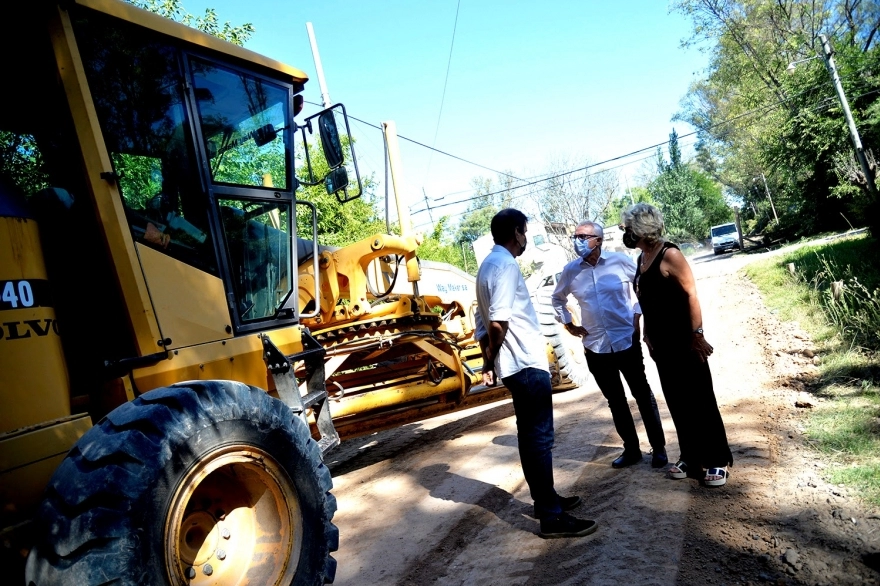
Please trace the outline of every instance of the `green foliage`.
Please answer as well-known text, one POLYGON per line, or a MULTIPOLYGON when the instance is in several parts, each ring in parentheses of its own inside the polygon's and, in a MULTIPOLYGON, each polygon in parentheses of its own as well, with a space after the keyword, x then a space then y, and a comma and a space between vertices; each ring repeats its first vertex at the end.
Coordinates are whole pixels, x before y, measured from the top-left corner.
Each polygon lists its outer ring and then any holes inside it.
POLYGON ((262 185, 264 176, 271 177, 274 185, 284 185, 286 181, 286 150, 280 138, 260 147, 255 141, 249 140, 218 156, 211 163, 212 171, 215 181, 244 185, 262 185))
POLYGON ((603 214, 601 221, 606 228, 609 226, 615 226, 621 223, 623 212, 629 207, 637 203, 648 203, 656 206, 656 204, 649 190, 643 187, 633 187, 620 197, 610 201, 603 214))
POLYGON ((155 13, 166 18, 173 20, 237 45, 242 46, 248 41, 255 31, 254 26, 250 23, 246 23, 236 26, 227 21, 221 25, 214 8, 206 8, 204 16, 196 16, 189 13, 183 8, 181 0, 125 0, 135 6, 155 13))
POLYGON ((115 170, 121 170, 119 182, 121 192, 124 196, 127 204, 130 208, 142 210, 147 207, 147 202, 162 191, 162 175, 161 162, 158 158, 120 153, 111 153, 115 170))
POLYGON ((18 186, 25 195, 29 196, 49 186, 49 177, 45 170, 43 158, 33 136, 0 130, 0 177, 8 178, 13 184, 18 186))
POLYGON ((819 3, 802 0, 678 0, 672 7, 693 20, 693 35, 686 43, 701 46, 712 55, 706 77, 693 83, 676 118, 689 122, 701 131, 697 157, 703 170, 726 186, 732 196, 742 202, 743 221, 759 230, 772 230, 782 238, 850 227, 848 223, 875 226, 880 213, 876 194, 868 194, 865 178, 854 157, 848 129, 838 99, 823 60, 819 33, 826 33, 834 49, 837 68, 865 148, 880 154, 880 92, 880 54, 876 3, 841 0, 819 3), (764 173, 779 217, 777 226, 760 174, 764 173), (786 73, 789 63, 803 60, 790 75, 786 73))
MULTIPOLYGON (((302 185, 297 192, 297 199, 312 202, 317 208, 317 221, 320 244, 341 247, 378 233, 386 233, 386 227, 384 221, 380 219, 376 210, 373 194, 375 183, 372 177, 362 178, 364 191, 363 196, 341 204, 335 195, 328 194, 323 183, 313 186, 302 185)), ((330 170, 321 148, 315 144, 309 144, 309 159, 316 178, 322 177, 330 170)), ((310 239, 312 235, 311 214, 307 206, 297 206, 297 236, 310 239)), ((299 163, 303 163, 305 159, 304 147, 300 144, 296 158, 299 163)), ((348 150, 349 137, 341 136, 343 147, 348 150)), ((353 169, 349 169, 349 176, 354 177, 353 169)), ((305 171, 301 169, 300 173, 304 175, 305 171)))
POLYGON ((846 347, 858 347, 870 352, 880 352, 880 274, 874 261, 879 251, 876 239, 861 237, 841 240, 833 243, 800 247, 784 255, 781 261, 775 260, 769 269, 766 263, 749 268, 748 275, 754 279, 765 279, 769 277, 757 275, 769 273, 776 276, 765 284, 770 288, 788 289, 786 295, 797 295, 792 301, 814 307, 814 314, 831 327, 846 347), (840 296, 835 300, 831 285, 839 281, 843 286, 840 296), (785 268, 790 263, 795 265, 795 273, 792 277, 785 268))
POLYGON ((821 309, 829 322, 838 332, 846 344, 872 351, 880 351, 880 275, 873 260, 878 252, 876 240, 863 238, 847 240, 831 245, 803 247, 785 257, 785 263, 794 263, 796 268, 795 279, 807 285, 811 292, 810 296, 811 302, 821 309), (832 289, 832 283, 842 283, 839 296, 835 298, 832 289))
POLYGON ((678 144, 677 135, 673 130, 669 143, 670 161, 665 161, 659 148, 657 155, 657 177, 648 184, 647 189, 653 199, 663 212, 668 234, 671 239, 679 242, 704 240, 707 236, 711 226, 732 220, 732 212, 725 202, 721 192, 721 186, 707 175, 693 166, 683 162, 678 144))
POLYGON ((491 220, 497 212, 504 208, 512 206, 512 194, 508 192, 498 194, 499 189, 492 179, 481 177, 475 177, 471 182, 474 192, 474 196, 454 232, 453 238, 454 242, 466 242, 470 243, 482 236, 490 233, 491 220))
POLYGON ((806 425, 806 435, 811 445, 832 460, 827 479, 835 483, 844 483, 861 492, 863 498, 880 505, 880 427, 876 424, 880 411, 880 354, 877 347, 876 294, 874 304, 873 342, 869 342, 871 332, 852 327, 852 323, 838 319, 844 312, 837 312, 830 290, 830 280, 845 274, 868 290, 880 286, 880 274, 872 260, 878 252, 876 239, 861 237, 792 249, 781 257, 777 256, 746 267, 746 273, 758 286, 768 307, 777 310, 781 319, 794 319, 818 341, 819 375, 811 391, 825 399, 809 416, 806 425), (795 263, 796 276, 792 276, 787 268, 788 263, 795 263))
POLYGON ((446 242, 443 235, 446 231, 449 217, 444 215, 436 224, 432 233, 426 236, 418 251, 420 259, 446 263, 455 266, 472 274, 476 274, 476 261, 469 241, 446 242))
POLYGON ((490 205, 490 206, 473 209, 465 213, 460 222, 454 237, 455 241, 460 242, 464 241, 469 243, 486 234, 490 233, 491 218, 499 211, 495 207, 490 205))

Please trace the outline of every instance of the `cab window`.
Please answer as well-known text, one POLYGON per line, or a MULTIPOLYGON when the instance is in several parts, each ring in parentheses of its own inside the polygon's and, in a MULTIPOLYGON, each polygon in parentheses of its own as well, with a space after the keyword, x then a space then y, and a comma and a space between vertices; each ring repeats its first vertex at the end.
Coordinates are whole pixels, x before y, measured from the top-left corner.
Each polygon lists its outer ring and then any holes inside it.
POLYGON ((274 317, 290 292, 292 271, 290 254, 291 232, 291 203, 287 201, 249 201, 234 199, 219 199, 221 219, 228 250, 235 294, 238 318, 243 323, 274 317))
POLYGON ((187 117, 180 55, 177 49, 145 34, 140 28, 116 22, 106 22, 105 16, 84 12, 74 22, 79 46, 105 143, 110 154, 117 184, 121 193, 133 238, 139 242, 213 274, 217 274, 216 256, 210 235, 207 197, 203 189, 195 159, 190 124, 187 117))
POLYGON ((289 128, 286 123, 289 118, 289 89, 266 80, 194 58, 191 65, 194 88, 205 151, 208 158, 213 182, 240 186, 272 188, 290 192, 288 161, 289 128))

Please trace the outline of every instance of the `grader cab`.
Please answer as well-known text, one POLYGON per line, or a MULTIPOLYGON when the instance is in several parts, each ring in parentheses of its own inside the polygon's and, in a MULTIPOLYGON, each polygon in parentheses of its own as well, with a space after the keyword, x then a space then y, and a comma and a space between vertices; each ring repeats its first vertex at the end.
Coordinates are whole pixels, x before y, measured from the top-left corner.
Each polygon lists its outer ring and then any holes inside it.
MULTIPOLYGON (((314 204, 296 196, 301 185, 323 185, 343 201, 359 196, 360 182, 353 159, 341 147, 348 122, 341 104, 296 122, 306 75, 299 70, 116 0, 42 0, 3 7, 10 31, 0 39, 5 106, 0 112, 0 504, 0 556, 16 582, 37 586, 53 584, 319 584, 333 581, 338 534, 332 520, 336 507, 323 454, 346 437, 505 397, 506 390, 478 385, 481 360, 473 335, 473 303, 419 290, 418 236, 378 234, 338 250, 320 245, 314 204), (327 164, 313 166, 303 142, 314 140, 327 164)), ((558 350, 549 354, 559 387, 578 383, 558 350)), ((551 321, 546 332, 551 341, 559 333, 551 321)))

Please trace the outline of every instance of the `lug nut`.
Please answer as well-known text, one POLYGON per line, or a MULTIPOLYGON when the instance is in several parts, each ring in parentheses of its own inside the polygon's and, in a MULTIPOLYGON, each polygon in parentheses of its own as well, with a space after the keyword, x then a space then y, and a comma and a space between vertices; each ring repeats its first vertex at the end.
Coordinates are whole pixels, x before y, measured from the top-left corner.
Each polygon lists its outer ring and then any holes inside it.
POLYGON ((196 571, 194 567, 190 567, 188 568, 187 568, 185 573, 187 578, 190 579, 194 579, 196 576, 196 571))
POLYGON ((225 550, 221 549, 217 549, 215 554, 218 559, 222 561, 226 558, 226 554, 225 550))
POLYGON ((206 563, 202 568, 203 572, 206 576, 210 576, 213 572, 213 569, 211 565, 206 563))
POLYGON ((231 535, 231 534, 228 528, 222 528, 221 531, 221 537, 224 539, 230 539, 231 535))

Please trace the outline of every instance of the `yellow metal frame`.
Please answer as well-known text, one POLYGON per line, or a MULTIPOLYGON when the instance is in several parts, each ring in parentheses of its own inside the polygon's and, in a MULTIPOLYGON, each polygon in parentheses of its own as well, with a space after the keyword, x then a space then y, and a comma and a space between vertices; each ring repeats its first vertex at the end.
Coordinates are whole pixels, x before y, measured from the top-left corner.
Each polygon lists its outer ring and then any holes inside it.
MULTIPOLYGON (((422 240, 416 236, 398 236, 377 234, 333 252, 325 251, 319 255, 320 303, 320 315, 312 320, 303 320, 303 323, 312 325, 319 329, 322 324, 336 324, 372 313, 368 300, 367 281, 367 272, 369 264, 375 259, 389 255, 399 255, 405 258, 409 278, 412 264, 415 268, 416 281, 418 276, 416 251, 422 240), (339 301, 344 298, 351 302, 346 306, 339 306, 339 301)), ((298 288, 299 300, 301 310, 314 296, 314 277, 312 263, 306 263, 300 267, 298 288)))
POLYGON ((287 356, 303 352, 302 330, 298 325, 261 334, 256 334, 198 345, 169 352, 168 358, 155 365, 134 370, 132 376, 136 390, 142 393, 156 388, 190 380, 233 380, 264 389, 273 390, 274 385, 263 360, 263 346, 260 335, 268 336, 279 350, 287 356))
MULTIPOLYGON (((64 354, 54 307, 36 305, 9 309, 0 309, 0 391, 2 398, 0 405, 0 433, 5 432, 70 415, 70 387, 64 354)), ((46 281, 48 278, 44 262, 37 223, 32 219, 16 217, 0 217, 0 282, 18 280, 46 281)))
POLYGON ((58 18, 50 23, 50 33, 61 80, 66 93, 84 161, 86 178, 120 286, 123 300, 130 320, 136 346, 140 355, 152 354, 161 349, 158 343, 162 338, 127 223, 121 197, 116 184, 101 178, 101 173, 114 170, 105 145, 68 13, 59 7, 57 11, 58 18))
POLYGON ((0 502, 3 506, 0 510, 0 529, 18 521, 16 517, 19 511, 27 511, 37 505, 52 475, 68 452, 76 442, 92 425, 91 419, 86 415, 76 415, 51 421, 14 432, 0 435, 0 502))
POLYGON ((214 51, 224 54, 235 59, 283 73, 297 83, 305 83, 308 79, 308 75, 298 69, 200 31, 118 0, 75 0, 77 4, 184 41, 214 51))
POLYGON ((164 346, 167 350, 232 338, 232 331, 224 286, 221 279, 136 242, 136 247, 156 315, 161 326, 163 335, 167 338, 164 346), (181 296, 179 290, 197 291, 199 296, 181 296))

